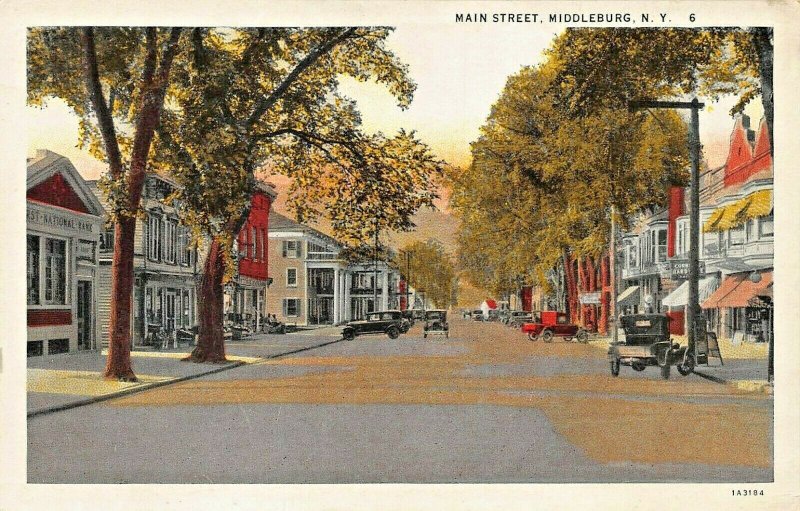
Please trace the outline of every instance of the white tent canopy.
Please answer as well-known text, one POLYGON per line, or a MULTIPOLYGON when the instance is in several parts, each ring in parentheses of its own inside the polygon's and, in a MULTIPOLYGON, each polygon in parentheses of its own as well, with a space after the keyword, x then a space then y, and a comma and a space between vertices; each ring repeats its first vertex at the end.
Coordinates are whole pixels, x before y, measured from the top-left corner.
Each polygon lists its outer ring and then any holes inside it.
MULTIPOLYGON (((687 280, 666 297, 663 299, 662 304, 669 307, 682 307, 686 306, 688 299, 689 282, 687 280)), ((717 289, 719 282, 716 276, 711 276, 700 279, 698 283, 698 300, 701 304, 704 301, 717 289)))

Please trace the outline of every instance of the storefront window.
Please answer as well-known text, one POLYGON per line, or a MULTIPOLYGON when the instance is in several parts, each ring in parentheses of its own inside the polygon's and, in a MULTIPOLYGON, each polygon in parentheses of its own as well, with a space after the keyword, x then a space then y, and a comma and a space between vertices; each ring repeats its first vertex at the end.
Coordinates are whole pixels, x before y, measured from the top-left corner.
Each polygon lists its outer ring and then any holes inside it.
POLYGON ((44 302, 48 304, 65 304, 66 292, 66 241, 54 239, 46 239, 45 246, 45 293, 44 302))
POLYGON ((40 263, 40 238, 37 236, 27 235, 27 305, 40 304, 39 288, 40 290, 40 271, 39 267, 40 263))
POLYGON ((667 257, 667 233, 666 229, 661 229, 657 231, 657 262, 662 262, 666 261, 667 257))
POLYGON ((184 321, 183 323, 186 328, 191 328, 192 324, 191 325, 190 310, 190 292, 187 290, 183 290, 183 313, 184 321))
POLYGON ((751 219, 746 222, 746 241, 750 242, 751 241, 756 241, 757 237, 755 226, 755 220, 751 219))

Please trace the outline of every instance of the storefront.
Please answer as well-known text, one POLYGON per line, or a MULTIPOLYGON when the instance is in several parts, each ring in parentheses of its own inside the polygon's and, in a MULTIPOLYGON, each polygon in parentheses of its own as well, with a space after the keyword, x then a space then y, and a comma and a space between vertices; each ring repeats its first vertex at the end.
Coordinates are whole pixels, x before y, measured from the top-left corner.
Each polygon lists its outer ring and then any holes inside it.
POLYGON ((101 224, 102 207, 68 159, 49 151, 41 151, 29 162, 27 172, 27 233, 26 237, 27 315, 27 354, 31 356, 62 353, 79 350, 93 349, 97 348, 96 301, 97 248, 101 224))
POLYGON ((725 277, 720 286, 702 305, 703 309, 713 313, 708 315, 710 326, 723 337, 729 338, 735 342, 767 342, 771 334, 770 316, 772 288, 772 269, 731 274, 725 277))

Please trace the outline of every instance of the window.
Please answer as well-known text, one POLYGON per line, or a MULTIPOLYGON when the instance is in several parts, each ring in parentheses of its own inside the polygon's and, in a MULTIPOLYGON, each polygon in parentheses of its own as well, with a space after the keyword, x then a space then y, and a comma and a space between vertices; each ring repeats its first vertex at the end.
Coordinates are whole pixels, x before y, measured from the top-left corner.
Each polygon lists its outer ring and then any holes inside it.
POLYGON ((654 236, 654 241, 656 245, 657 249, 654 253, 656 263, 657 262, 662 262, 666 261, 667 257, 667 233, 666 229, 660 229, 653 232, 654 236))
POLYGON ((184 266, 188 264, 187 258, 187 253, 186 246, 188 243, 188 234, 187 230, 183 227, 178 227, 177 234, 177 253, 178 263, 184 266))
POLYGON ((296 240, 283 240, 283 257, 294 258, 299 258, 299 242, 296 240))
POLYGON ((163 255, 165 262, 176 264, 177 244, 177 221, 173 220, 166 220, 164 224, 164 238, 163 242, 164 250, 163 255))
POLYGON ((99 242, 101 251, 113 251, 114 243, 114 228, 113 226, 100 233, 100 237, 99 242))
POLYGON ((56 354, 65 353, 69 352, 69 340, 65 338, 60 339, 52 339, 48 340, 48 354, 56 354))
POLYGON ((775 215, 771 214, 767 216, 761 217, 759 223, 759 227, 760 237, 773 237, 774 233, 774 216, 775 215))
POLYGON ((41 341, 29 341, 27 344, 27 357, 40 356, 44 355, 44 347, 43 349, 44 342, 40 340, 41 341))
POLYGON ((148 258, 155 261, 160 260, 161 252, 161 217, 154 214, 150 214, 148 220, 147 240, 148 250, 148 258))
POLYGON ((66 240, 48 239, 45 240, 45 283, 44 302, 47 304, 66 304, 66 240))
POLYGON ((749 242, 757 240, 756 224, 755 219, 750 219, 745 223, 746 235, 746 241, 749 242))
POLYGON ((37 236, 27 235, 27 305, 40 304, 40 238, 37 236))
POLYGON ((183 306, 183 323, 185 328, 191 328, 192 326, 191 322, 190 309, 190 290, 183 290, 183 298, 182 302, 183 306))
POLYGON ((676 224, 677 229, 676 250, 676 255, 681 255, 686 254, 689 250, 689 225, 687 220, 679 220, 676 224))
POLYGON ((251 227, 251 236, 252 254, 252 258, 256 260, 259 258, 258 243, 259 241, 258 236, 258 232, 256 227, 251 227))
POLYGON ((260 255, 261 260, 266 260, 266 250, 265 248, 267 244, 267 236, 266 229, 261 228, 261 232, 260 255))
POLYGON ((296 298, 288 298, 283 300, 283 313, 285 317, 296 317, 300 315, 300 300, 296 298))
POLYGON ((729 246, 740 245, 744 243, 745 231, 745 225, 740 225, 730 229, 729 234, 729 246))
POLYGON ((288 268, 286 275, 286 283, 287 287, 297 287, 297 268, 288 268))

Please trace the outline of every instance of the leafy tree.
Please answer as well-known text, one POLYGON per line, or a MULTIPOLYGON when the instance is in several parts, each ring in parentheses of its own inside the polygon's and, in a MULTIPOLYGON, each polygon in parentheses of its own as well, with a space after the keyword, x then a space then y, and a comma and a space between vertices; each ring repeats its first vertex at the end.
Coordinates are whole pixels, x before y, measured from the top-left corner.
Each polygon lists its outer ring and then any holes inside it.
POLYGON ((454 290, 457 284, 457 279, 454 264, 441 243, 433 239, 429 239, 425 241, 416 241, 404 247, 394 259, 393 264, 401 273, 409 273, 404 276, 410 285, 416 289, 424 289, 425 295, 436 307, 447 308, 456 303, 457 299, 454 290))
POLYGON ((171 76, 173 62, 180 49, 181 29, 84 27, 80 28, 36 28, 29 30, 27 46, 28 103, 41 106, 51 97, 61 98, 80 119, 80 145, 88 146, 93 155, 106 162, 109 169, 101 183, 108 194, 111 205, 110 220, 114 223, 115 237, 112 267, 111 309, 108 358, 104 374, 106 378, 136 381, 130 360, 130 326, 133 277, 133 248, 135 224, 155 130, 159 123, 171 76))
POLYGON ((432 158, 426 146, 411 133, 401 132, 393 138, 362 133, 356 103, 338 93, 338 76, 349 75, 362 80, 373 79, 387 87, 403 108, 410 102, 414 88, 404 66, 384 45, 389 28, 346 28, 209 30, 199 28, 192 30, 192 54, 176 69, 176 82, 181 85, 174 114, 166 119, 159 133, 163 162, 184 186, 178 196, 184 204, 186 220, 211 241, 198 297, 201 321, 199 342, 189 359, 196 361, 220 361, 225 359, 222 325, 223 283, 231 276, 233 240, 246 220, 257 173, 279 172, 293 178, 288 201, 301 222, 322 215, 330 218, 335 236, 352 243, 366 243, 375 230, 411 228, 410 216, 422 205, 432 205, 431 175, 438 171, 439 163, 432 158))

